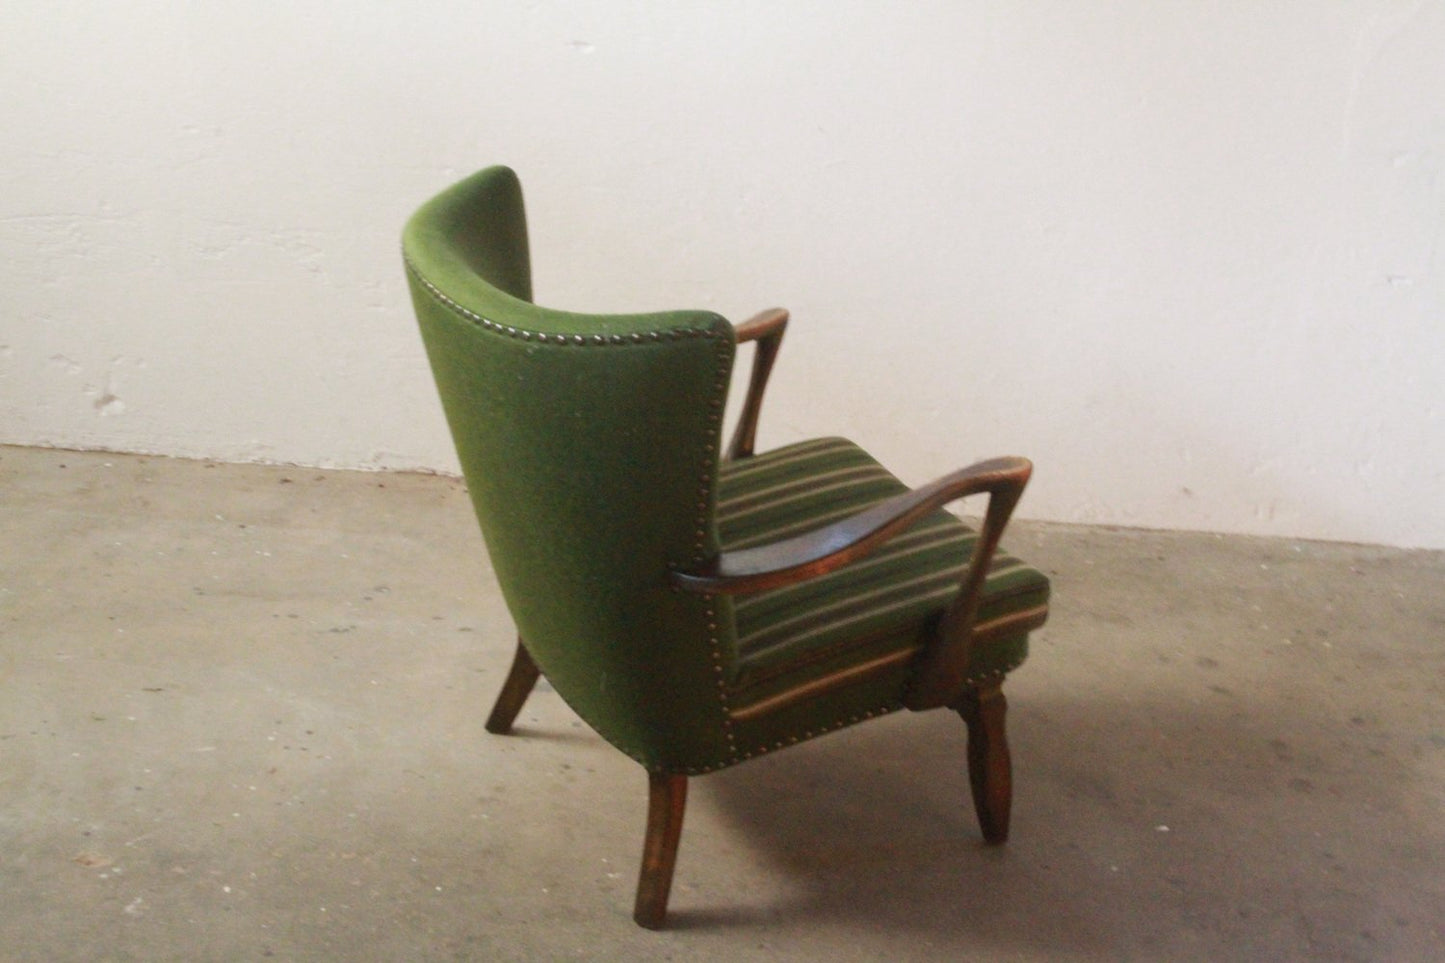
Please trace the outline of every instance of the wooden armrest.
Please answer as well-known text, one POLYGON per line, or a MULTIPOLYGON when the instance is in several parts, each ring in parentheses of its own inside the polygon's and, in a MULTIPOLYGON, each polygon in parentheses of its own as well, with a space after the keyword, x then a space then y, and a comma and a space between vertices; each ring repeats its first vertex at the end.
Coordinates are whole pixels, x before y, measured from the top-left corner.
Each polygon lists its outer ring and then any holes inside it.
POLYGON ((972 631, 984 583, 1002 533, 1032 473, 1032 463, 1021 457, 1006 457, 977 463, 913 491, 902 493, 861 512, 824 528, 765 546, 722 553, 706 567, 689 572, 673 571, 671 580, 680 587, 709 594, 760 591, 821 576, 863 556, 939 507, 968 495, 987 492, 991 498, 961 586, 941 618, 935 638, 920 656, 902 701, 907 708, 919 710, 954 704, 965 695, 971 658, 972 631))
POLYGON ((724 457, 729 460, 747 457, 753 454, 756 432, 764 391, 790 316, 785 309, 775 308, 763 311, 734 328, 738 344, 756 340, 757 346, 747 395, 735 432, 724 457))
POLYGON ((966 695, 971 661, 973 630, 984 584, 1002 534, 1031 474, 1032 465, 1024 459, 1015 459, 1023 465, 1005 485, 992 489, 985 516, 964 579, 941 619, 934 639, 921 655, 902 701, 907 708, 917 711, 948 705, 957 706, 966 695))
POLYGON ((773 308, 762 311, 745 321, 735 326, 736 341, 740 343, 761 339, 777 332, 780 336, 789 319, 789 312, 782 308, 773 308))
MULTIPOLYGON (((821 576, 863 556, 939 507, 970 494, 991 492, 989 513, 978 541, 979 548, 992 534, 994 547, 998 540, 989 523, 996 516, 995 505, 1006 508, 997 527, 1001 529, 1027 482, 1033 466, 1026 458, 1006 457, 977 463, 912 491, 902 493, 843 520, 805 534, 763 546, 722 553, 706 567, 691 571, 673 571, 672 580, 680 587, 709 594, 754 592, 821 576)), ((976 546, 974 560, 980 556, 976 546)))

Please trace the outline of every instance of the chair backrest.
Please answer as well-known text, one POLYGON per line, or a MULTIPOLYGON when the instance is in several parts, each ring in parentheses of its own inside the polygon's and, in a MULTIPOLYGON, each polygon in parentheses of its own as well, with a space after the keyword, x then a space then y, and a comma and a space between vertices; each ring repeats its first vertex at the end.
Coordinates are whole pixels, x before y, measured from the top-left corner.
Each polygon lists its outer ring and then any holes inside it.
POLYGON ((529 652, 562 698, 609 741, 653 770, 679 771, 714 767, 728 755, 722 685, 736 659, 730 603, 670 588, 668 568, 693 565, 719 550, 714 517, 722 415, 736 344, 732 326, 715 313, 692 311, 631 315, 593 315, 545 309, 532 304, 528 244, 520 184, 512 170, 494 166, 456 185, 422 206, 405 227, 403 248, 415 309, 433 372, 498 581, 529 652))

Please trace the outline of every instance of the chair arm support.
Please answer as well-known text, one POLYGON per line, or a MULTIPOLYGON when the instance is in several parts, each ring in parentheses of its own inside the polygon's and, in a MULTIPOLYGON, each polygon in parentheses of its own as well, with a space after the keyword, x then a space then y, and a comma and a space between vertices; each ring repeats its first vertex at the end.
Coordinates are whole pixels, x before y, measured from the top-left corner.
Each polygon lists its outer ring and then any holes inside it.
POLYGON ((917 711, 949 705, 957 707, 965 696, 971 663, 973 632, 983 587, 1002 534, 1022 494, 1033 467, 1026 460, 1018 459, 1024 466, 1011 485, 993 489, 967 571, 958 591, 941 618, 935 638, 921 655, 902 701, 907 708, 917 711))
POLYGON ((945 504, 973 494, 988 492, 992 498, 962 586, 976 597, 1002 529, 1022 493, 1033 467, 1026 458, 1008 457, 984 461, 941 478, 925 486, 895 496, 843 520, 805 534, 763 546, 722 553, 707 566, 691 571, 673 571, 671 580, 679 587, 708 594, 727 594, 753 592, 799 582, 831 572, 871 552, 908 527, 945 504))
POLYGON ((739 344, 756 340, 757 346, 747 396, 734 434, 724 457, 727 461, 753 455, 756 432, 764 393, 771 370, 779 350, 790 314, 785 309, 773 308, 762 312, 735 327, 736 340, 739 344))

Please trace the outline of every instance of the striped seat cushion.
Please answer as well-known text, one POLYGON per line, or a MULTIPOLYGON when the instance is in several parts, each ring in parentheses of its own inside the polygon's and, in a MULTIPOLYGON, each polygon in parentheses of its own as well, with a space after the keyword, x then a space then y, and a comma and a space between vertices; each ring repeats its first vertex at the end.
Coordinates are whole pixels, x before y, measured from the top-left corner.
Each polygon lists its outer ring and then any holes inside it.
MULTIPOLYGON (((779 693, 825 675, 859 675, 858 667, 897 667, 920 648, 961 582, 977 534, 948 512, 934 512, 872 553, 834 572, 795 585, 734 597, 738 658, 733 705, 776 699, 779 693)), ((717 515, 724 551, 755 546, 794 536, 853 514, 907 488, 867 453, 843 438, 809 440, 722 466, 717 515)), ((976 625, 975 667, 983 671, 1008 671, 1024 659, 1027 632, 1044 621, 1049 585, 1043 574, 1000 550, 989 572, 976 625)))

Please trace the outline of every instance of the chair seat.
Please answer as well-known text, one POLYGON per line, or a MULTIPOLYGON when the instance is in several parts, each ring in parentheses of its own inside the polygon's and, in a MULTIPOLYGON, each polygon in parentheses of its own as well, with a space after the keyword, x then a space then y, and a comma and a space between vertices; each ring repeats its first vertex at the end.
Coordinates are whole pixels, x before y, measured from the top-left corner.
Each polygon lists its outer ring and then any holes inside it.
MULTIPOLYGON (((896 680, 907 677, 895 670, 912 659, 930 637, 940 615, 958 591, 977 533, 942 509, 924 518, 871 554, 825 576, 771 590, 734 597, 738 657, 732 704, 739 707, 771 699, 812 679, 843 674, 865 681, 872 666, 896 680)), ((843 438, 824 438, 802 442, 724 465, 719 480, 718 529, 724 552, 796 536, 862 510, 908 488, 861 448, 843 438)), ((1049 583, 1046 575, 1000 549, 990 568, 975 625, 975 648, 969 677, 1003 674, 1022 663, 1027 651, 1027 633, 1046 618, 1049 583)))

